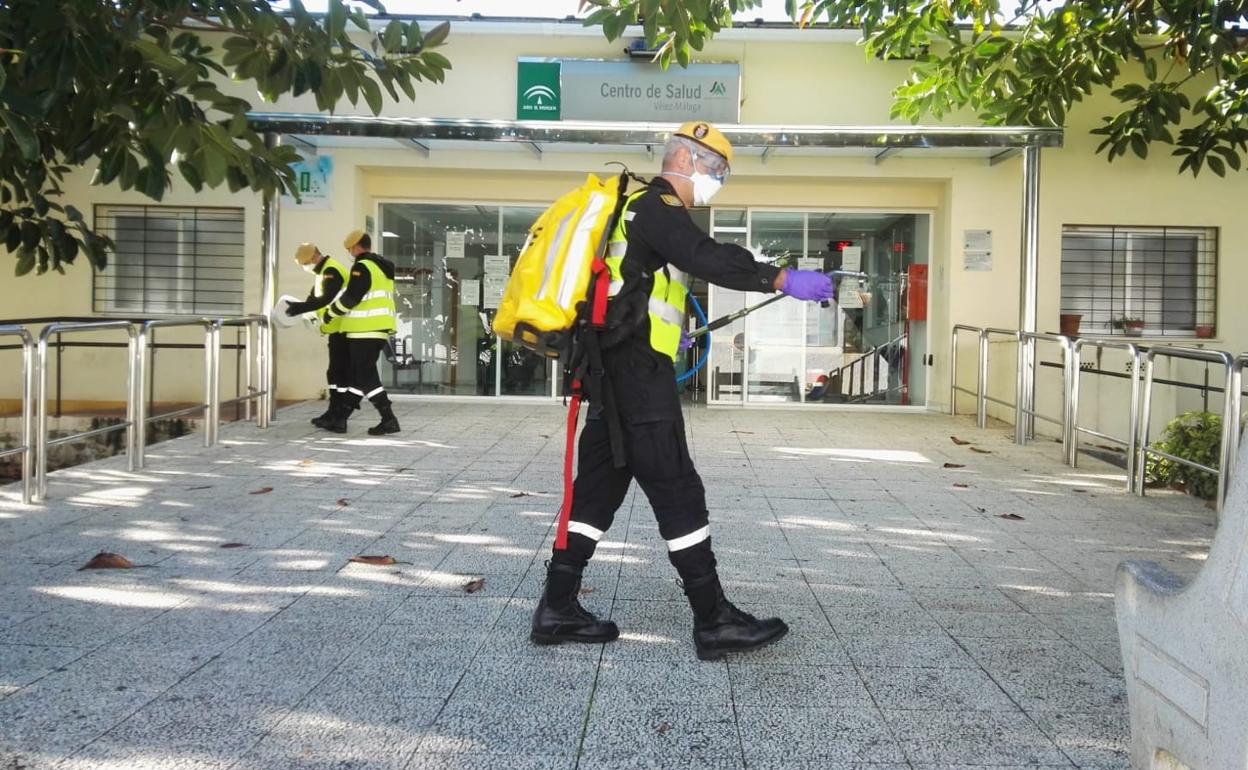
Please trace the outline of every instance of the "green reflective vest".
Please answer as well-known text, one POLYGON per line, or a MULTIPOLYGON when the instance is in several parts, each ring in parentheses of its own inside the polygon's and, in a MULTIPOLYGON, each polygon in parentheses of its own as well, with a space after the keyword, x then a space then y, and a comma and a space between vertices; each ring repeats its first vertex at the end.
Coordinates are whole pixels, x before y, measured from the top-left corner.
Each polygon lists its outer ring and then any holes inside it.
POLYGON ((379 265, 371 260, 356 260, 356 266, 362 266, 369 271, 370 279, 369 290, 360 301, 342 317, 340 331, 346 333, 349 338, 374 338, 385 339, 397 329, 394 295, 394 280, 387 277, 379 265))
MULTIPOLYGON (((331 273, 336 273, 341 279, 344 288, 349 277, 347 268, 335 259, 327 256, 324 260, 314 288, 314 296, 318 298, 322 297, 324 292, 324 278, 331 273)), ((316 313, 321 322, 319 329, 321 333, 326 335, 341 332, 342 319, 338 316, 325 321, 327 308, 323 308, 316 313)))
MULTIPOLYGON (((650 344, 653 349, 676 361, 685 317, 686 300, 688 293, 688 279, 686 274, 669 264, 653 275, 653 285, 648 302, 648 314, 650 325, 650 344)), ((624 283, 621 267, 627 248, 626 226, 636 213, 629 210, 632 202, 646 191, 642 190, 630 195, 610 236, 605 261, 610 273, 609 297, 614 297, 623 289, 624 283)))

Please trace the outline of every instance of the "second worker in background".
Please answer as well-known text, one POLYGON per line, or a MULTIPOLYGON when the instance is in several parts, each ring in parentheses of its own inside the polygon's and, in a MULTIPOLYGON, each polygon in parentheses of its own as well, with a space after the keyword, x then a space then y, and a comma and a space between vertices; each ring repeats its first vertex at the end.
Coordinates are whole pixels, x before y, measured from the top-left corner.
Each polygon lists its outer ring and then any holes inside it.
POLYGON ((354 259, 345 290, 325 308, 326 319, 341 318, 340 330, 345 335, 348 358, 348 385, 337 410, 321 426, 333 432, 346 433, 348 416, 367 398, 377 410, 381 418, 379 424, 368 429, 370 435, 398 434, 400 426, 377 370, 378 360, 397 328, 394 298, 394 263, 371 251, 371 237, 362 230, 354 230, 344 239, 344 246, 354 259))

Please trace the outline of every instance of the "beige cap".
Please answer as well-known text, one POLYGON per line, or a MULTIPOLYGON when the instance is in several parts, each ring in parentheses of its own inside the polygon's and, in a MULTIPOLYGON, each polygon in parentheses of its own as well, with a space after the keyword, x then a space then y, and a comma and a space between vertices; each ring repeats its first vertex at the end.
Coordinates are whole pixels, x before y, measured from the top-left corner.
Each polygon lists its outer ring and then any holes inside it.
POLYGON ((308 243, 303 243, 296 249, 295 256, 295 260, 301 265, 306 265, 315 263, 319 258, 320 254, 319 250, 314 244, 308 243))
POLYGON ((364 238, 366 234, 364 230, 357 229, 351 231, 345 238, 343 244, 345 249, 350 250, 355 246, 364 238))

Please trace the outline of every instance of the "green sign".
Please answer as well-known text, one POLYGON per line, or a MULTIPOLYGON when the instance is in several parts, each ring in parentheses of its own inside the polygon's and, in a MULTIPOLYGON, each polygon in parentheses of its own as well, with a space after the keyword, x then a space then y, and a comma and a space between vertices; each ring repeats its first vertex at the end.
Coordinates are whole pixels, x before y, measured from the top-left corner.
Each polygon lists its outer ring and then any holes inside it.
POLYGON ((544 120, 557 121, 561 119, 562 96, 561 89, 561 63, 557 61, 518 61, 517 93, 517 120, 544 120))

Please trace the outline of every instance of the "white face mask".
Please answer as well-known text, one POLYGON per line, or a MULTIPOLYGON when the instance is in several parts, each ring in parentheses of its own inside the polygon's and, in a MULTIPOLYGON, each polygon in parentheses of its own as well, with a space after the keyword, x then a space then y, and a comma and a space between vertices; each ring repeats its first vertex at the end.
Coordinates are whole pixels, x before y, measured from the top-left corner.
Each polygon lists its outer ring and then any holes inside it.
POLYGON ((663 175, 674 176, 689 179, 693 186, 693 206, 707 206, 723 185, 721 181, 709 175, 696 171, 691 176, 667 170, 663 175))
POLYGON ((300 267, 306 272, 311 273, 315 273, 315 264, 308 263, 310 264, 301 264, 300 267))

